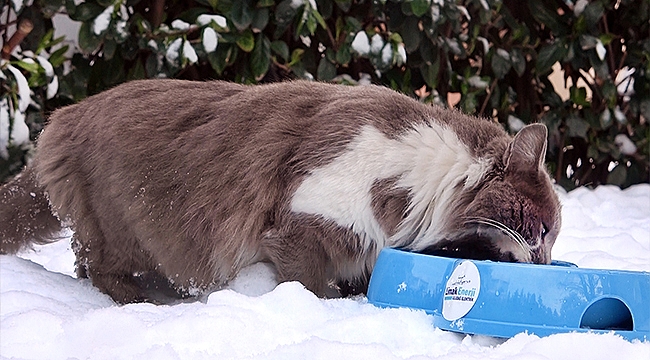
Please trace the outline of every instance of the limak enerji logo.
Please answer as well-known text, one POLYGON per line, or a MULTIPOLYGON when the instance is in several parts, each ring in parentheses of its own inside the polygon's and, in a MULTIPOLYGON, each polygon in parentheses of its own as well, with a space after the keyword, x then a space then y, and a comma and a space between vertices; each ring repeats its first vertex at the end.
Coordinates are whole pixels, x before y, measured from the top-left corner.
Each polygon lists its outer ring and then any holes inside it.
POLYGON ((454 270, 451 275, 446 284, 443 303, 442 314, 445 319, 449 321, 453 321, 461 318, 469 312, 475 303, 480 291, 480 276, 476 265, 471 261, 466 260, 461 262, 454 270))

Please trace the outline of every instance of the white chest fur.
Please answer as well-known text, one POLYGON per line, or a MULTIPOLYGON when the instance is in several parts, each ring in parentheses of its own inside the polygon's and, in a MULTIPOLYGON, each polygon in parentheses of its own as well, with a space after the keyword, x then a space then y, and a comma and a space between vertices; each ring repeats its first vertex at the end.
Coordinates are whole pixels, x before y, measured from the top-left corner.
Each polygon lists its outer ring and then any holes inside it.
POLYGON ((472 157, 467 148, 450 129, 435 123, 419 124, 396 139, 390 139, 375 127, 365 126, 360 133, 348 146, 348 150, 327 165, 312 171, 303 181, 292 197, 291 211, 321 216, 355 232, 362 239, 365 250, 374 243, 377 249, 395 244, 406 232, 419 234, 414 240, 435 235, 436 224, 441 222, 449 199, 456 184, 463 181, 465 186, 472 186, 482 178, 489 165, 484 161, 472 157), (371 190, 374 181, 398 176, 397 186, 410 190, 409 216, 403 221, 397 234, 389 240, 373 213, 371 190))

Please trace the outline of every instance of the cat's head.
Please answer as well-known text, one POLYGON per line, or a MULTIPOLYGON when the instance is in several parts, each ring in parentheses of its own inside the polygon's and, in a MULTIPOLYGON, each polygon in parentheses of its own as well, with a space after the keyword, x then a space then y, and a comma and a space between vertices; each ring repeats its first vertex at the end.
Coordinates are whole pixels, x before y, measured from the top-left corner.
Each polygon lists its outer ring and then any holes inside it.
POLYGON ((549 177, 544 168, 544 159, 547 143, 547 128, 540 124, 533 124, 524 128, 516 135, 496 162, 495 173, 484 182, 467 197, 465 203, 454 212, 452 223, 444 239, 421 252, 425 253, 469 259, 520 262, 551 263, 551 249, 556 239, 561 225, 560 204, 549 177))

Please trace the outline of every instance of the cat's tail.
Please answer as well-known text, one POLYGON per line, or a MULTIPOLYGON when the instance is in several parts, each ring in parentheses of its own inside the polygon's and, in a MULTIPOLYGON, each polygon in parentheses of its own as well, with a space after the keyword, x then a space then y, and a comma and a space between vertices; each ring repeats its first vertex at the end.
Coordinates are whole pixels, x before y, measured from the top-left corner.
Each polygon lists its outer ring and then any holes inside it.
POLYGON ((13 254, 34 244, 43 244, 56 241, 55 235, 62 230, 62 224, 58 217, 53 214, 49 201, 42 187, 38 185, 32 169, 28 168, 12 180, 0 187, 0 254, 13 254))

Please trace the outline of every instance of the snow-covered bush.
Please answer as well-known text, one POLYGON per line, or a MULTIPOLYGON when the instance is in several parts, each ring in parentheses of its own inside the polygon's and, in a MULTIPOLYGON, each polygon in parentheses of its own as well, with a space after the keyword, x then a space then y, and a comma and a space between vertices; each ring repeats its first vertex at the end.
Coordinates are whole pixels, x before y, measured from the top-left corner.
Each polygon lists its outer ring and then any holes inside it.
POLYGON ((566 188, 587 184, 611 183, 623 186, 649 181, 650 115, 650 6, 647 0, 541 0, 509 1, 499 0, 197 0, 189 2, 156 0, 12 0, 2 7, 2 16, 10 26, 0 25, 0 33, 5 44, 20 20, 30 19, 35 29, 1 66, 0 180, 19 169, 30 143, 25 141, 24 117, 32 142, 48 111, 129 80, 145 78, 224 79, 248 84, 298 78, 354 84, 379 83, 420 99, 495 119, 513 133, 529 122, 545 122, 550 130, 547 161, 557 181, 566 188), (73 53, 65 57, 59 39, 52 39, 50 19, 55 13, 81 23, 73 53), (25 110, 25 86, 19 86, 21 73, 28 83, 30 100, 25 110))

